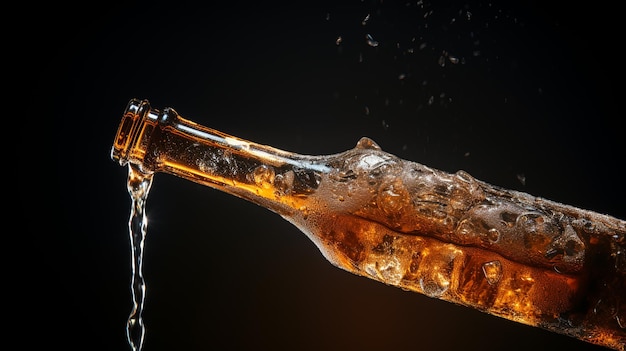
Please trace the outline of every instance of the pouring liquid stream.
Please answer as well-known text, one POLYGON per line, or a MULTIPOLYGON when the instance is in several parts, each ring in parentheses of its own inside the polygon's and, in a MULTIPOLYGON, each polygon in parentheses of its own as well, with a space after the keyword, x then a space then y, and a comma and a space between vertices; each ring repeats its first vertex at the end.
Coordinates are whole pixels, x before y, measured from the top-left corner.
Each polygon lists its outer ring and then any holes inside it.
POLYGON ((153 174, 143 174, 135 165, 129 163, 128 168, 128 174, 127 189, 131 198, 131 211, 128 225, 129 229, 129 236, 131 247, 131 290, 133 302, 133 307, 128 319, 126 332, 128 341, 133 351, 138 351, 142 350, 146 329, 142 318, 146 293, 146 286, 143 274, 143 253, 147 227, 146 204, 147 197, 152 184, 153 174))

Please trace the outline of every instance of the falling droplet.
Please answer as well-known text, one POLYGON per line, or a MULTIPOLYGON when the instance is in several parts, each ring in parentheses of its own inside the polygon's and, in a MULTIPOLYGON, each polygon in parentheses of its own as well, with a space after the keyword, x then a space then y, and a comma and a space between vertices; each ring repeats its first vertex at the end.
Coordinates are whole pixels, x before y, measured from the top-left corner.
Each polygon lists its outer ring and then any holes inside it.
POLYGON ((482 265, 482 270, 485 277, 490 285, 494 285, 501 279, 502 275, 502 266, 499 260, 487 262, 482 265))
POLYGON ((366 34, 366 40, 368 45, 373 47, 377 47, 379 45, 378 41, 374 40, 372 36, 370 34, 366 34))
POLYGON ((382 126, 384 130, 388 130, 389 126, 388 122, 385 121, 387 120, 382 120, 382 126))
POLYGON ((335 45, 340 45, 342 42, 343 41, 342 36, 338 36, 335 42, 337 44, 335 45))
POLYGON ((370 18, 370 14, 367 14, 365 18, 364 18, 361 23, 364 27, 367 24, 370 18))

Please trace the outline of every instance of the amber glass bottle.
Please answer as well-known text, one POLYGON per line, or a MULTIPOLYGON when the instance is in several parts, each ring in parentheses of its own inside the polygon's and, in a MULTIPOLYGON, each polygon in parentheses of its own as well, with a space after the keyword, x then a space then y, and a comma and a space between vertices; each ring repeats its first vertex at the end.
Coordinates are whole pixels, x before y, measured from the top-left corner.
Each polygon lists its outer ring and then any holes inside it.
POLYGON ((301 155, 246 141, 183 119, 171 108, 153 110, 147 101, 131 100, 126 108, 112 148, 112 158, 122 165, 130 164, 145 174, 167 173, 235 195, 271 210, 295 225, 313 241, 327 260, 344 270, 394 286, 476 309, 501 317, 618 350, 624 350, 626 340, 626 221, 525 194, 496 187, 475 179, 463 171, 451 174, 399 158, 383 151, 370 139, 362 138, 353 149, 333 155, 315 156, 301 155))

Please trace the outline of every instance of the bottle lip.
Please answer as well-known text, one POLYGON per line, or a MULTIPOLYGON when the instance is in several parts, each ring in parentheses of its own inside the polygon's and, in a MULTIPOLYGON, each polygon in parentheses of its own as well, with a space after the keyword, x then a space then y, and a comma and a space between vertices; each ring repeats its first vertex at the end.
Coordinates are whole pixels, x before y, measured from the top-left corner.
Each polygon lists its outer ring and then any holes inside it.
POLYGON ((147 113, 151 109, 149 101, 133 98, 128 103, 124 111, 123 116, 118 128, 111 151, 111 158, 122 166, 128 164, 130 151, 132 147, 136 142, 142 122, 147 113))

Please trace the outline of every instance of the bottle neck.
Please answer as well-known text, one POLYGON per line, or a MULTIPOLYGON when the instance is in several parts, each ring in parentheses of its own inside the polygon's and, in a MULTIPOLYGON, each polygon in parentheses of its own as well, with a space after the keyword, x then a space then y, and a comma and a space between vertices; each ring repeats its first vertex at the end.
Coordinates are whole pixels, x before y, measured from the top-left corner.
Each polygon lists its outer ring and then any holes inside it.
POLYGON ((132 164, 145 174, 160 172, 167 173, 230 193, 270 208, 280 213, 299 208, 301 200, 316 190, 319 184, 321 175, 330 171, 326 157, 301 155, 244 140, 200 125, 180 117, 174 109, 167 108, 162 111, 152 109, 147 101, 133 99, 128 104, 116 135, 110 156, 121 165, 132 164))

